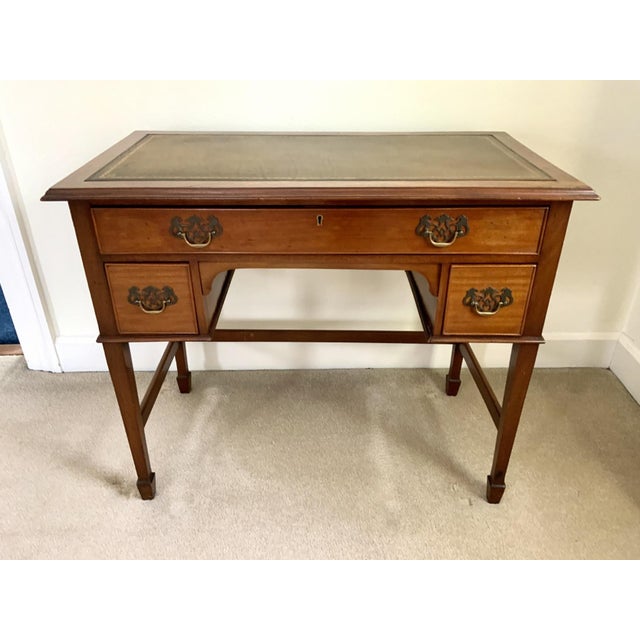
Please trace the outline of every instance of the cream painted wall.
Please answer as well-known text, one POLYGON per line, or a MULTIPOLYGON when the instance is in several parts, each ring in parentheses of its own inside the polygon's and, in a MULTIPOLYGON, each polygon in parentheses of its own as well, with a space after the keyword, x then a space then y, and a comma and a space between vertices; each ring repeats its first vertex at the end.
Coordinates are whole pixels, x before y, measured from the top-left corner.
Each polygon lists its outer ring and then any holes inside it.
MULTIPOLYGON (((602 202, 575 204, 544 334, 569 339, 610 339, 625 328, 640 266, 638 247, 640 223, 636 205, 640 195, 640 127, 636 126, 640 105, 640 82, 490 81, 406 81, 326 82, 216 81, 30 82, 0 82, 0 119, 23 208, 24 224, 58 342, 94 338, 97 329, 66 204, 38 201, 48 187, 134 129, 203 130, 373 130, 504 130, 594 188, 602 196, 602 202)), ((403 276, 393 273, 384 275, 388 290, 383 291, 375 274, 333 274, 323 287, 315 273, 285 272, 276 279, 268 273, 246 272, 236 282, 225 313, 225 321, 247 319, 257 315, 257 302, 266 303, 265 316, 274 321, 285 318, 297 324, 308 324, 321 312, 324 323, 352 326, 379 326, 388 317, 393 328, 418 326, 403 276)), ((222 365, 243 367, 248 352, 230 350, 222 365)), ((383 358, 370 366, 402 364, 383 358)), ((335 366, 349 366, 336 350, 335 366)), ((313 357, 297 363, 314 366, 313 357)), ((572 365, 570 354, 562 364, 572 365)), ((309 348, 298 344, 299 354, 309 348)))

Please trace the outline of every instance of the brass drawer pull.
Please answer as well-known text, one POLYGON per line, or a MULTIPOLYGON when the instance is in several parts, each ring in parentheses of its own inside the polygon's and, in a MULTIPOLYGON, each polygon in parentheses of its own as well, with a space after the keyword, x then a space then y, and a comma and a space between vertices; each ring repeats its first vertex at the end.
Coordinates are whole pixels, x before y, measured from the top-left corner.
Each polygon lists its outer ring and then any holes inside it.
POLYGON ((127 301, 131 304, 136 305, 145 313, 150 314, 159 314, 165 311, 166 307, 177 303, 178 297, 170 286, 166 286, 161 289, 152 286, 148 286, 141 290, 138 287, 134 286, 129 289, 127 301))
POLYGON ((206 221, 201 216, 193 215, 184 222, 179 216, 172 218, 170 225, 170 232, 174 237, 182 238, 187 245, 193 248, 206 248, 211 242, 213 238, 221 235, 223 230, 222 226, 215 216, 209 216, 206 221))
POLYGON ((503 307, 510 306, 513 302, 513 298, 512 291, 508 288, 504 288, 497 290, 491 287, 488 287, 480 291, 474 288, 469 289, 466 293, 462 301, 463 305, 471 307, 479 316, 489 316, 494 315, 503 307))
POLYGON ((467 216, 461 215, 454 219, 446 214, 442 214, 434 220, 428 215, 422 217, 415 231, 417 235, 429 240, 432 245, 439 248, 452 246, 457 239, 466 235, 469 230, 467 216))

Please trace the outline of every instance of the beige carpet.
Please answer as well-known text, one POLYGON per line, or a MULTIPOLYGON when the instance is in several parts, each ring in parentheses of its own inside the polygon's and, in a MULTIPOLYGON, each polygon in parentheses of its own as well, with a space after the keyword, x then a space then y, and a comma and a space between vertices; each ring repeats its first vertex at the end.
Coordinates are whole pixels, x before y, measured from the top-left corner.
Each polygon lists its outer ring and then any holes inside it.
MULTIPOLYGON (((170 372, 146 428, 158 492, 156 499, 146 503, 138 498, 133 466, 107 374, 51 374, 27 371, 22 357, 2 357, 0 363, 0 558, 372 558, 452 559, 549 558, 640 558, 640 408, 609 370, 537 370, 532 381, 501 505, 488 505, 484 499, 485 481, 490 465, 496 431, 466 370, 458 398, 443 394, 443 372, 430 370, 361 370, 245 372, 193 372, 193 393, 181 396, 170 372)), ((493 370, 488 375, 501 390, 505 371, 493 370)), ((142 393, 151 374, 139 375, 142 393)))

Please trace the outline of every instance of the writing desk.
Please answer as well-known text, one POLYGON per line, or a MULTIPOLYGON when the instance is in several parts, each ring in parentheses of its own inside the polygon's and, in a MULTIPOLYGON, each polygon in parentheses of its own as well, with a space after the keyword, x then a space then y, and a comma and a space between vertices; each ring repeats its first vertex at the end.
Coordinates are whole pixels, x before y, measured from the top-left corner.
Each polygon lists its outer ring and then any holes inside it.
POLYGON ((505 133, 317 134, 181 133, 139 131, 132 134, 47 191, 42 200, 68 200, 109 369, 137 473, 137 486, 143 499, 155 497, 155 476, 150 464, 144 428, 172 360, 176 360, 179 391, 189 393, 192 384, 185 351, 186 341, 316 341, 339 342, 449 343, 453 349, 445 387, 447 395, 457 394, 464 358, 497 428, 496 446, 487 486, 487 501, 499 503, 505 489, 505 476, 539 343, 573 200, 598 200, 593 190, 530 151, 505 133), (217 329, 217 323, 235 268, 295 268, 405 270, 424 331, 247 330, 217 329), (513 344, 503 399, 499 403, 470 346, 470 342, 503 342, 513 344), (139 402, 129 344, 141 341, 169 342, 143 400, 139 402))

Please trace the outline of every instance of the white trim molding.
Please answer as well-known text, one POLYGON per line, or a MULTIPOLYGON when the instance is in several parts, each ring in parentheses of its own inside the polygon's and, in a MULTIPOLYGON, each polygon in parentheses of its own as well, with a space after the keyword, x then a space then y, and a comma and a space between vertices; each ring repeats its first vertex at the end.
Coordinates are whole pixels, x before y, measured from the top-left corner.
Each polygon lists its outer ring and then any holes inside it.
POLYGON ((640 403, 640 349, 638 345, 634 343, 630 337, 623 333, 620 338, 615 348, 611 362, 610 369, 628 390, 635 400, 640 403))

